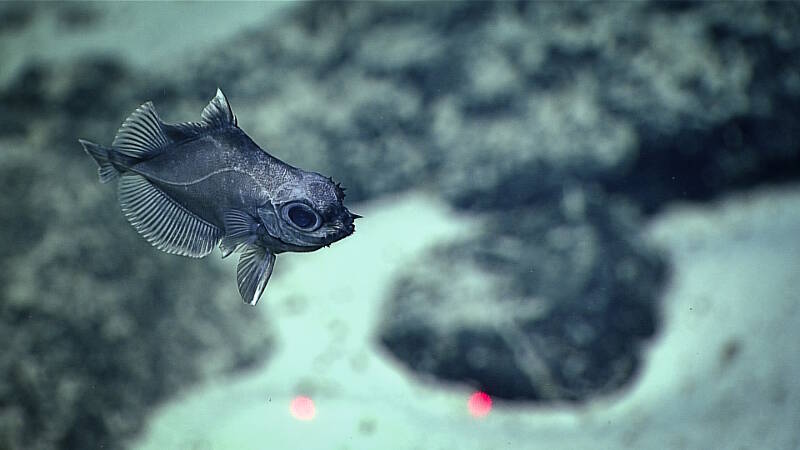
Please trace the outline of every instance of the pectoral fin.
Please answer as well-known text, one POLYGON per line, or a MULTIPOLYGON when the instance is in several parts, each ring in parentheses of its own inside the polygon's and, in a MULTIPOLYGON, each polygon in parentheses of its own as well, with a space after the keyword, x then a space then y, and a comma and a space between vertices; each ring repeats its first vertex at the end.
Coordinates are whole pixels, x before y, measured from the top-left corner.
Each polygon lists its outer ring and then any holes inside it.
POLYGON ((249 245, 245 250, 240 257, 237 269, 237 280, 239 292, 244 302, 252 306, 256 305, 264 290, 273 270, 276 258, 275 254, 260 246, 254 245, 249 245))
POLYGON ((251 244, 255 242, 257 238, 258 223, 254 217, 243 211, 230 209, 224 212, 223 218, 225 231, 225 235, 219 245, 224 259, 241 246, 251 244))

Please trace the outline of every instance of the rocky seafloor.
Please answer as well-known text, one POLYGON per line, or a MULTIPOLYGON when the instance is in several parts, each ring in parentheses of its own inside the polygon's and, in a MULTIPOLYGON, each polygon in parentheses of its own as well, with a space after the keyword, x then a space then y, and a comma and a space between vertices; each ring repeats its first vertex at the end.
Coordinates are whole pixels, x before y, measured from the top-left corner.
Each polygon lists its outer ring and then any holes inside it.
MULTIPOLYGON (((678 202, 702 204, 765 185, 797 183, 800 161, 800 8, 795 3, 620 3, 318 3, 289 8, 261 26, 229 20, 232 32, 198 48, 183 43, 171 62, 147 65, 147 58, 113 50, 115 28, 104 25, 115 6, 10 4, 0 9, 1 37, 32 34, 46 22, 65 34, 107 30, 103 49, 85 50, 69 58, 22 58, 0 88, 0 153, 2 259, 0 263, 0 333, 8 343, 0 364, 0 448, 116 448, 140 433, 151 409, 196 382, 260 365, 281 367, 271 332, 277 319, 238 305, 231 267, 163 255, 150 248, 123 220, 110 189, 97 183, 93 165, 75 142, 80 137, 109 143, 121 120, 140 103, 151 99, 167 121, 193 120, 218 86, 226 90, 243 129, 273 154, 294 165, 331 175, 348 188, 348 201, 393 207, 394 199, 420 192, 440 203, 455 223, 470 223, 469 230, 417 248, 413 242, 428 242, 433 225, 410 209, 375 240, 418 249, 374 290, 378 307, 363 339, 408 379, 483 390, 495 398, 531 408, 583 403, 625 393, 641 373, 648 347, 664 328, 662 301, 675 276, 674 252, 641 232, 678 202)), ((332 299, 297 300, 302 288, 281 285, 281 272, 276 270, 274 304, 268 291, 260 310, 319 301, 358 301, 366 297, 337 278, 332 299)), ((323 319, 331 362, 336 360, 336 338, 355 328, 346 319, 323 319)), ((200 8, 175 4, 176 15, 203 15, 200 8)), ((9 44, 0 48, 4 56, 25 51, 9 44)), ((138 5, 135 20, 147 20, 147 6, 138 5)), ((290 381, 300 391, 320 383, 290 381)), ((362 267, 356 260, 343 259, 342 266, 362 267)), ((183 41, 192 42, 190 24, 183 41)))

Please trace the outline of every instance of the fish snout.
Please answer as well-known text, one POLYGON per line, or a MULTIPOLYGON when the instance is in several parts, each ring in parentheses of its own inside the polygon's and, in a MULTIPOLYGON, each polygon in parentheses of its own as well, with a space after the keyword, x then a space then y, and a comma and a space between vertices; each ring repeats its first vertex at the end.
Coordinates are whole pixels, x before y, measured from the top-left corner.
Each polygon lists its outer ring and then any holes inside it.
POLYGON ((344 231, 346 231, 347 235, 352 234, 355 230, 355 225, 354 223, 355 219, 362 218, 362 216, 353 213, 346 209, 345 212, 342 223, 343 225, 344 231))

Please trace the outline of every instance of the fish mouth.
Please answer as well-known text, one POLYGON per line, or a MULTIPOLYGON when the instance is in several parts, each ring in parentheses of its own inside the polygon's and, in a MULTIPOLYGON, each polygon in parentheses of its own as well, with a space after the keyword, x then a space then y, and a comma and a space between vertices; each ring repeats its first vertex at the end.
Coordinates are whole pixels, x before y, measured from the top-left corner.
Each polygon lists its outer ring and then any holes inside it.
POLYGON ((346 214, 345 219, 343 222, 344 228, 346 232, 347 237, 355 231, 355 220, 363 217, 363 216, 353 213, 346 209, 346 214))
POLYGON ((355 232, 355 225, 352 223, 348 223, 350 224, 337 225, 333 227, 335 231, 335 241, 337 241, 351 235, 355 232))
POLYGON ((351 235, 355 232, 355 227, 354 220, 361 217, 361 216, 347 212, 344 216, 341 221, 332 225, 331 227, 333 231, 333 239, 330 243, 335 242, 351 235))

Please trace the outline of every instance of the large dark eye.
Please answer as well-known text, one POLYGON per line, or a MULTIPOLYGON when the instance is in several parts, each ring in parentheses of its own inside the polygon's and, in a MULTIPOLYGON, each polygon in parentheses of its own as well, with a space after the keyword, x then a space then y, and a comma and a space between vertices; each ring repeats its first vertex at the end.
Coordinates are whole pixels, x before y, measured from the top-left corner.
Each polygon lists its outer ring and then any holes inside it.
POLYGON ((302 203, 296 203, 288 205, 284 210, 284 213, 291 223, 303 230, 312 230, 317 228, 321 221, 319 215, 312 209, 308 206, 302 203))

